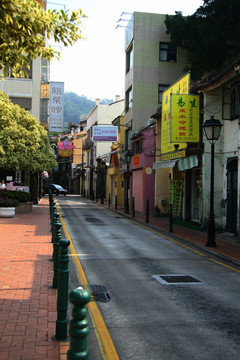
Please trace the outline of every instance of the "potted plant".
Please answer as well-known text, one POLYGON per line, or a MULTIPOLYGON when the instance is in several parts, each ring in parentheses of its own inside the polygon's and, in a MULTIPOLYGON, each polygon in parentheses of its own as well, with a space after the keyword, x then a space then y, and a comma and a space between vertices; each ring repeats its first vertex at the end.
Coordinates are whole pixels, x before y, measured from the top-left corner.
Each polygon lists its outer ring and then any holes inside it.
POLYGON ((0 217, 13 217, 15 214, 15 209, 18 204, 18 200, 14 199, 12 199, 1 197, 0 200, 0 217))

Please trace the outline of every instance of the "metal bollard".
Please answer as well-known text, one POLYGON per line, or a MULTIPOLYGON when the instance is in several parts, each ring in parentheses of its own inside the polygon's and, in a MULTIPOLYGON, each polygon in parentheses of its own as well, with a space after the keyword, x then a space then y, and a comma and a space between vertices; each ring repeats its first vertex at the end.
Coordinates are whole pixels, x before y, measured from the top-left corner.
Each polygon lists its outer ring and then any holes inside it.
POLYGON ((109 208, 111 204, 111 195, 109 193, 108 206, 109 208))
POLYGON ((117 195, 115 195, 115 210, 117 210, 117 195))
POLYGON ((132 217, 135 217, 135 199, 136 198, 132 197, 132 217))
POLYGON ((61 239, 61 227, 62 225, 60 221, 59 221, 55 223, 55 235, 53 245, 53 268, 54 272, 53 279, 53 283, 52 287, 55 288, 57 288, 58 275, 59 261, 59 243, 61 239))
POLYGON ((170 206, 169 211, 169 232, 173 232, 173 215, 172 208, 172 204, 168 205, 170 206))
POLYGON ((87 341, 87 336, 89 332, 88 321, 86 320, 87 310, 85 307, 90 300, 91 296, 89 292, 81 287, 72 290, 69 295, 69 300, 74 306, 72 312, 72 319, 70 322, 69 331, 70 341, 70 345, 69 349, 67 353, 67 360, 83 360, 88 359, 87 341))
POLYGON ((68 299, 68 290, 69 276, 68 263, 69 259, 68 254, 68 249, 67 249, 70 244, 69 240, 64 239, 59 242, 60 249, 59 260, 58 280, 57 281, 58 285, 57 300, 57 309, 56 332, 56 339, 63 340, 67 338, 67 321, 68 299))
POLYGON ((56 208, 55 208, 53 212, 52 225, 51 232, 52 230, 52 237, 51 242, 54 243, 55 239, 54 241, 55 237, 55 232, 56 230, 55 225, 58 221, 59 223, 59 214, 56 208))
POLYGON ((146 203, 146 223, 149 223, 149 200, 147 200, 146 203))

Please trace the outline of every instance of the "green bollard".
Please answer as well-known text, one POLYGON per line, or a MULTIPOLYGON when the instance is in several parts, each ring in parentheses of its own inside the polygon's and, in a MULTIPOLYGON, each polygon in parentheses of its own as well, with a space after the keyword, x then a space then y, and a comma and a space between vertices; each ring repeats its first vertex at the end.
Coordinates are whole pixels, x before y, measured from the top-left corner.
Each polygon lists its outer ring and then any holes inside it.
POLYGON ((55 233, 56 229, 55 226, 56 222, 60 221, 59 220, 59 215, 56 208, 55 210, 54 208, 52 223, 52 237, 51 242, 54 243, 55 241, 55 233))
POLYGON ((59 221, 55 223, 55 235, 53 245, 53 268, 54 272, 53 279, 53 283, 52 287, 56 289, 57 287, 58 274, 59 262, 59 243, 61 239, 61 227, 62 225, 60 221, 59 221))
POLYGON ((57 309, 56 332, 56 339, 63 340, 67 338, 67 321, 68 299, 68 290, 69 276, 68 263, 69 259, 68 254, 68 249, 67 249, 70 244, 69 240, 64 239, 59 241, 60 250, 59 257, 59 266, 57 284, 58 282, 57 301, 57 309))
POLYGON ((81 287, 79 288, 72 290, 69 295, 69 300, 74 306, 72 312, 72 319, 70 322, 69 332, 70 340, 70 345, 69 349, 67 353, 67 360, 88 360, 87 340, 87 336, 89 332, 88 321, 86 320, 87 310, 85 306, 90 300, 91 296, 89 292, 81 287))

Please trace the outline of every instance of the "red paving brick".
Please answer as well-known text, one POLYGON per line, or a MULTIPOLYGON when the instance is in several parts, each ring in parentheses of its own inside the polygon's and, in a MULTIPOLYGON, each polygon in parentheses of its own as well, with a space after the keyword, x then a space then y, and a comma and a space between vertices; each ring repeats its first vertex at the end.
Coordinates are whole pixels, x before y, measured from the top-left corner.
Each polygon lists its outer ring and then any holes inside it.
POLYGON ((49 220, 49 210, 48 197, 42 199, 38 205, 34 207, 31 213, 16 214, 14 218, 0 218, 0 226, 2 255, 0 261, 0 360, 46 359, 60 359, 60 342, 52 340, 55 334, 55 324, 57 316, 56 301, 56 290, 51 288, 53 275, 52 250, 51 236, 49 220))

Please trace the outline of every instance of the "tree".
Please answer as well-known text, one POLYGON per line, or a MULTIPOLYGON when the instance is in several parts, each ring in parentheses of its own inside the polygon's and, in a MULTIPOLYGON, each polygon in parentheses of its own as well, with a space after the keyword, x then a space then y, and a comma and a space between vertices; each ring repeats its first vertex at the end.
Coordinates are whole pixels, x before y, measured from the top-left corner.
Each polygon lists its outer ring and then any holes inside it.
POLYGON ((34 116, 30 115, 29 112, 23 109, 17 105, 13 105, 6 93, 0 92, 0 161, 0 168, 15 170, 28 170, 34 172, 45 170, 49 171, 53 167, 58 165, 51 150, 47 133, 34 116))
POLYGON ((240 24, 239 18, 240 8, 240 4, 239 0, 204 0, 203 6, 199 7, 195 13, 191 16, 183 17, 180 12, 176 12, 176 15, 167 15, 165 22, 167 29, 167 33, 170 34, 172 44, 176 47, 181 47, 187 50, 189 66, 193 78, 198 79, 204 73, 218 68, 226 62, 231 60, 240 53, 240 44, 239 40, 240 24))
POLYGON ((0 70, 2 70, 4 76, 9 77, 9 68, 11 68, 11 74, 15 77, 19 77, 28 76, 24 68, 29 68, 30 61, 38 57, 44 58, 50 61, 54 57, 60 58, 60 52, 54 50, 51 46, 46 44, 46 39, 53 38, 56 43, 61 43, 65 46, 71 45, 82 38, 81 31, 81 18, 85 16, 80 9, 69 14, 68 11, 44 10, 36 1, 28 0, 0 0, 0 70))

